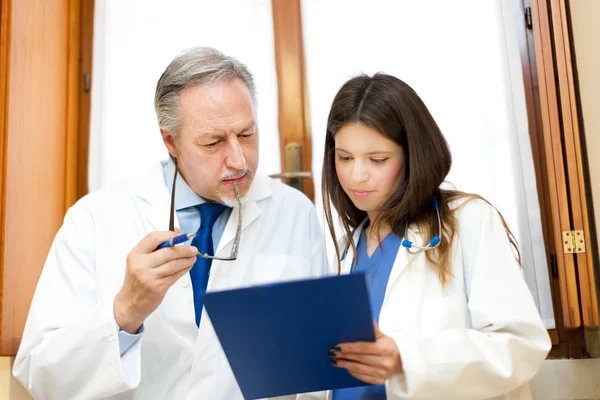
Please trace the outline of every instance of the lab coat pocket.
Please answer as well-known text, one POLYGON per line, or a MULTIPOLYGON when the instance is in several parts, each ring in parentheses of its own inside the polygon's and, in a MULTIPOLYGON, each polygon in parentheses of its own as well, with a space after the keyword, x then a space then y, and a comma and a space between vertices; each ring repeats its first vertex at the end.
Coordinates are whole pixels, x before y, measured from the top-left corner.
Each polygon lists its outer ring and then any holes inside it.
POLYGON ((425 297, 421 315, 421 320, 422 334, 427 335, 431 335, 451 329, 460 328, 465 328, 467 319, 466 317, 467 309, 466 300, 463 295, 455 295, 451 296, 435 296, 425 297))
POLYGON ((309 278, 310 272, 308 260, 301 257, 288 255, 267 255, 257 254, 255 257, 252 278, 252 284, 257 285, 309 278))

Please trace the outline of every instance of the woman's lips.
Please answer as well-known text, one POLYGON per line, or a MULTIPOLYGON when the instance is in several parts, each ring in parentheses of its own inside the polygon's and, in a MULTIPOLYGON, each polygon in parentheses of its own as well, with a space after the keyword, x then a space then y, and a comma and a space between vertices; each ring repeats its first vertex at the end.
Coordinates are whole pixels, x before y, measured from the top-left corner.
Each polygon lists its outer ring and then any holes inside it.
POLYGON ((360 197, 365 197, 375 192, 374 190, 351 190, 355 196, 360 197))

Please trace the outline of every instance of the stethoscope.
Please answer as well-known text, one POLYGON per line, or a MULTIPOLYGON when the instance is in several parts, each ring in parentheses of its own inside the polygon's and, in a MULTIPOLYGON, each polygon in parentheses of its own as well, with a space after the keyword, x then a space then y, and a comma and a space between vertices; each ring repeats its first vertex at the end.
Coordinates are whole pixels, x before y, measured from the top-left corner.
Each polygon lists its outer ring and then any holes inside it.
MULTIPOLYGON (((401 239, 401 245, 406 248, 409 253, 414 254, 418 253, 422 251, 426 251, 431 250, 439 246, 441 239, 441 221, 439 209, 439 203, 437 197, 433 195, 433 205, 436 211, 438 223, 438 235, 433 236, 427 243, 426 245, 417 245, 403 237, 401 239)), ((342 254, 340 261, 344 261, 345 258, 349 249, 350 243, 348 243, 345 248, 342 254)), ((408 227, 408 221, 405 228, 405 235, 408 227)))

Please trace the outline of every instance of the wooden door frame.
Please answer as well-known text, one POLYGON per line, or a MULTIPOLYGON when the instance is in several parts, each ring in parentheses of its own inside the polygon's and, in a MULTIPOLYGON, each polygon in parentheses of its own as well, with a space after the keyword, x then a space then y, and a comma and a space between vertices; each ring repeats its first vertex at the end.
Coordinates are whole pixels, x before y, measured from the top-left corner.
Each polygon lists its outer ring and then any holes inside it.
POLYGON ((555 46, 563 120, 564 134, 564 147, 568 157, 567 174, 569 178, 572 225, 574 230, 584 230, 585 237, 586 252, 576 254, 576 258, 583 324, 587 328, 600 328, 600 315, 596 290, 597 278, 594 274, 594 262, 597 257, 597 242, 591 241, 595 234, 595 221, 593 217, 593 208, 589 189, 591 185, 585 145, 585 136, 583 132, 583 126, 580 122, 582 115, 579 96, 579 89, 574 80, 575 60, 572 55, 573 51, 572 30, 568 7, 568 0, 551 0, 552 17, 556 39, 555 46))
MULTIPOLYGON (((0 104, 0 201, 0 221, 5 221, 6 200, 6 176, 7 172, 6 157, 8 134, 7 136, 8 96, 9 69, 10 63, 10 18, 11 4, 12 0, 0 0, 0 95, 1 99, 0 104)), ((6 305, 4 287, 4 267, 3 255, 0 253, 0 355, 2 352, 2 329, 5 323, 4 310, 6 305)), ((5 240, 5 230, 0 228, 0 248, 3 251, 5 240)))
POLYGON ((70 2, 70 13, 69 68, 68 128, 66 146, 66 166, 65 211, 79 199, 88 193, 88 179, 89 141, 91 106, 91 94, 93 54, 94 0, 78 0, 70 2))
POLYGON ((570 0, 566 0, 566 12, 568 37, 572 59, 573 84, 577 113, 577 120, 580 133, 581 159, 583 171, 585 192, 589 194, 585 199, 588 214, 589 228, 589 239, 595 249, 589 262, 591 265, 590 272, 595 278, 596 306, 600 309, 600 279, 600 252, 597 246, 599 242, 594 208, 593 207, 591 176, 589 167, 586 138, 580 87, 578 73, 577 60, 570 7, 570 0))
MULTIPOLYGON (((309 105, 305 69, 301 11, 300 0, 272 0, 275 57, 278 82, 279 131, 282 171, 286 172, 286 146, 291 143, 299 143, 302 147, 302 167, 304 171, 312 171, 312 141, 310 128, 309 105)), ((305 178, 302 191, 314 202, 314 183, 312 178, 305 178)))
POLYGON ((527 26, 525 9, 530 6, 528 0, 515 0, 515 6, 517 13, 516 19, 517 35, 519 44, 528 120, 529 135, 531 144, 537 187, 546 258, 549 262, 547 267, 551 289, 556 328, 548 330, 553 346, 559 346, 564 333, 562 315, 560 308, 561 300, 560 286, 558 284, 558 275, 554 274, 552 266, 556 259, 556 254, 550 206, 549 202, 550 190, 546 177, 548 173, 547 171, 543 137, 540 104, 540 97, 532 31, 527 26), (518 18, 519 13, 524 18, 518 18))
POLYGON ((81 4, 80 22, 80 47, 79 52, 80 56, 78 100, 77 162, 76 188, 74 192, 75 197, 71 197, 72 202, 67 204, 68 208, 76 201, 88 193, 89 189, 88 183, 89 159, 89 147, 91 104, 91 97, 93 82, 93 49, 95 0, 80 0, 81 4))

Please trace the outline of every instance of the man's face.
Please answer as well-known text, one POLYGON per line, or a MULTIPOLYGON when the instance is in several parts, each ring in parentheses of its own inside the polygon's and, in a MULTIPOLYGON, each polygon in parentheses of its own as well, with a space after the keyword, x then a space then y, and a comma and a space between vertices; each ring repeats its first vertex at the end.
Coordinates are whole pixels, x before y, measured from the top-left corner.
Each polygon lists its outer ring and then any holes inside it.
POLYGON ((258 131, 255 113, 250 92, 244 83, 239 79, 196 85, 187 88, 180 92, 182 124, 179 136, 176 140, 168 132, 162 131, 163 139, 170 153, 177 158, 180 172, 188 184, 197 194, 206 199, 231 205, 235 204, 235 194, 232 182, 236 182, 241 196, 247 195, 258 165, 258 131))

